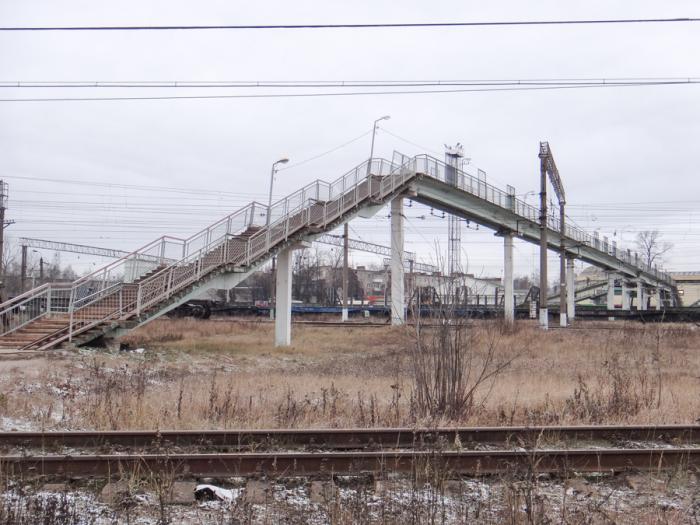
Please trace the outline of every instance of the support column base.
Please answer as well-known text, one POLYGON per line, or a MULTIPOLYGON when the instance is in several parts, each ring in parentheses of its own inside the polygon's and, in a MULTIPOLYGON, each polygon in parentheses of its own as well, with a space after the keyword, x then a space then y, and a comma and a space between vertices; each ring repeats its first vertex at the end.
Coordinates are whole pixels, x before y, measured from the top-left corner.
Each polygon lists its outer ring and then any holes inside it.
POLYGON ((539 324, 540 328, 544 330, 548 330, 548 309, 546 308, 542 308, 540 309, 539 320, 539 324))

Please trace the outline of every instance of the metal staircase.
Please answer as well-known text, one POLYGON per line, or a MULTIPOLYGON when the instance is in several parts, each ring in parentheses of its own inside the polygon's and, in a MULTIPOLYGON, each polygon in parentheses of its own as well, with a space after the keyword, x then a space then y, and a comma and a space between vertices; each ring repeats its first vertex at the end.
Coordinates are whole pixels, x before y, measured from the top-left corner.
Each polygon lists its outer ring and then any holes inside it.
POLYGON ((68 284, 47 283, 0 304, 0 348, 27 349, 48 349, 67 341, 83 344, 116 327, 133 327, 146 321, 150 316, 163 313, 184 294, 207 283, 213 274, 224 272, 243 272, 256 267, 288 244, 307 236, 334 228, 349 213, 366 204, 381 204, 415 175, 384 159, 374 159, 361 164, 332 183, 318 180, 272 205, 270 209, 255 201, 186 239, 164 236, 86 276, 68 284), (265 226, 270 213, 269 227, 265 226))
MULTIPOLYGON (((589 283, 583 284, 575 289, 575 301, 580 302, 586 300, 604 296, 607 294, 608 280, 596 280, 589 283)), ((547 297, 548 303, 557 304, 560 298, 558 293, 547 297)))

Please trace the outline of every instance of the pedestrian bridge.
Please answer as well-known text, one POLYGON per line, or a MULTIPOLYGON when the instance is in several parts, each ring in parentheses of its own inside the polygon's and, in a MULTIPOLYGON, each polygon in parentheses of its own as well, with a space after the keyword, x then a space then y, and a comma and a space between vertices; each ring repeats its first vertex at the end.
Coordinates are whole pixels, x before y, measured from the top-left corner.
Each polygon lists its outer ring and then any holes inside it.
MULTIPOLYGON (((254 201, 187 239, 164 236, 72 283, 47 283, 0 304, 0 348, 48 349, 66 342, 84 344, 106 334, 118 335, 143 324, 190 300, 208 288, 231 289, 272 258, 277 256, 275 343, 287 346, 291 341, 291 252, 357 216, 369 217, 386 205, 391 204, 392 255, 391 306, 393 324, 402 324, 405 318, 403 226, 403 199, 408 198, 491 228, 504 237, 505 317, 512 320, 514 307, 512 281, 512 241, 514 237, 538 244, 540 236, 539 210, 506 192, 427 155, 408 157, 396 152, 392 160, 370 159, 332 182, 315 181, 269 207, 254 201)), ((570 225, 561 232, 558 217, 550 216, 547 223, 549 248, 560 251, 562 232, 566 257, 572 262, 577 258, 606 270, 611 277, 637 283, 639 293, 671 293, 675 285, 669 274, 644 264, 637 255, 570 225)))

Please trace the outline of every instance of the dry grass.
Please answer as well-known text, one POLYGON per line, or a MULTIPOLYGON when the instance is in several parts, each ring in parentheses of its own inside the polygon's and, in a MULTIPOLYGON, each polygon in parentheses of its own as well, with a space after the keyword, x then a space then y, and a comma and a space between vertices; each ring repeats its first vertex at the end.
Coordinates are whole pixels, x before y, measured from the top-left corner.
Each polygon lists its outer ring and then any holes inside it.
MULTIPOLYGON (((494 352, 499 361, 512 363, 479 393, 485 403, 453 420, 429 421, 419 418, 412 375, 411 350, 415 342, 410 328, 332 328, 294 326, 293 347, 281 349, 272 347, 272 325, 262 322, 227 322, 161 319, 136 331, 123 341, 146 349, 144 353, 87 351, 62 357, 0 363, 0 420, 7 429, 15 423, 35 428, 104 429, 404 426, 431 424, 491 425, 499 424, 654 423, 689 423, 700 417, 700 331, 686 325, 644 325, 595 323, 586 324, 591 330, 552 331, 545 333, 525 321, 508 333, 495 322, 475 322, 469 329, 476 367, 494 352)), ((620 485, 620 481, 569 479, 560 481, 514 472, 492 480, 467 480, 452 494, 445 472, 436 468, 434 480, 415 476, 386 493, 372 495, 370 488, 358 488, 319 506, 291 505, 283 490, 270 505, 253 506, 240 499, 230 506, 182 508, 157 505, 111 510, 114 520, 149 514, 167 522, 248 523, 305 522, 311 514, 332 523, 622 523, 685 523, 698 518, 691 501, 697 501, 697 483, 690 478, 671 478, 650 492, 620 485)), ((29 492, 21 482, 5 486, 5 504, 0 506, 0 523, 73 523, 94 500, 29 492)))
POLYGON ((146 347, 145 354, 94 352, 57 360, 20 363, 0 369, 0 416, 26 422, 35 427, 108 429, 385 426, 428 424, 466 424, 689 423, 700 417, 700 332, 685 325, 647 325, 616 323, 615 330, 598 329, 594 322, 589 330, 542 332, 528 322, 520 323, 514 333, 503 333, 498 323, 480 322, 473 325, 476 354, 488 352, 488 342, 495 338, 498 358, 514 361, 484 393, 486 401, 478 410, 456 420, 428 421, 419 418, 414 396, 410 362, 411 329, 383 328, 333 328, 294 326, 293 347, 281 349, 272 347, 272 326, 266 323, 181 320, 160 320, 139 329, 125 339, 133 347, 146 347))

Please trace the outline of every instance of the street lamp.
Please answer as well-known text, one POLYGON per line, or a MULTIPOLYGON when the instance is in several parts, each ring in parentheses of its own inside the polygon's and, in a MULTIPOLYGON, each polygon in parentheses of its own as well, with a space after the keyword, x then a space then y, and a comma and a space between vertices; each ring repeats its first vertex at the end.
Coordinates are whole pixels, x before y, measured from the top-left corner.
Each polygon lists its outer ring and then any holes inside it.
MULTIPOLYGON (((271 217, 271 208, 274 177, 277 171, 277 166, 280 164, 286 164, 290 160, 285 157, 280 159, 272 164, 270 184, 268 204, 267 212, 266 227, 267 243, 269 249, 270 235, 270 231, 269 229, 271 217)), ((275 307, 274 303, 275 291, 275 259, 273 256, 272 261, 272 296, 270 301, 272 305, 269 312, 270 314, 270 319, 275 319, 275 307)))
MULTIPOLYGON (((348 320, 349 292, 348 287, 348 267, 349 245, 349 226, 347 221, 344 225, 343 242, 344 249, 343 253, 343 257, 342 287, 343 293, 341 313, 341 321, 344 322, 348 320)), ((371 147, 369 160, 367 166, 367 177, 371 176, 371 168, 374 150, 376 132, 378 122, 391 119, 389 115, 385 115, 375 120, 373 124, 371 147)))
POLYGON ((285 164, 290 161, 287 157, 280 159, 272 164, 269 194, 268 206, 267 213, 266 228, 269 228, 270 222, 271 208, 274 177, 277 171, 278 171, 277 166, 280 164, 285 164))
POLYGON ((388 114, 374 121, 373 126, 370 156, 369 164, 370 166, 373 158, 374 147, 375 143, 375 138, 377 127, 378 122, 382 121, 383 120, 388 120, 391 118, 388 114))

